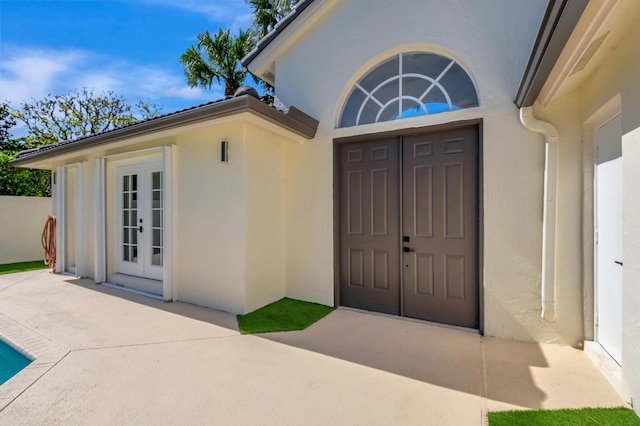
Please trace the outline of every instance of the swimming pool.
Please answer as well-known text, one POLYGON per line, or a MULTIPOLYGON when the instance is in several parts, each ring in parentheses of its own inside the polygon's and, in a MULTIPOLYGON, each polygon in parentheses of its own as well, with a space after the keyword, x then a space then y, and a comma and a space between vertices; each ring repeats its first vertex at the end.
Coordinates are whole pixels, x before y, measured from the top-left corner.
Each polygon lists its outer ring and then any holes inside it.
POLYGON ((7 344, 0 340, 0 386, 32 362, 31 360, 20 353, 7 344))

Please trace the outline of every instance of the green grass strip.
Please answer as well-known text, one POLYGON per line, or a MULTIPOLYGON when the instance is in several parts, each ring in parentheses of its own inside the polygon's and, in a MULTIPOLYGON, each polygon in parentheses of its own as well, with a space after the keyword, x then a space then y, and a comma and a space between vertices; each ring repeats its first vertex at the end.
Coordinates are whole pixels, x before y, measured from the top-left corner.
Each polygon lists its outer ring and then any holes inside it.
POLYGON ((631 426, 640 425, 640 418, 631 409, 619 407, 620 408, 595 408, 573 409, 551 410, 538 410, 516 411, 494 412, 488 413, 489 426, 534 426, 538 425, 569 426, 603 425, 612 426, 631 426))
POLYGON ((238 324, 241 334, 251 334, 301 330, 306 328, 310 325, 324 317, 333 311, 333 307, 288 298, 284 298, 245 315, 237 315, 238 324))
POLYGON ((30 271, 44 269, 48 269, 48 266, 41 260, 37 261, 19 262, 18 263, 2 264, 0 266, 0 275, 9 274, 20 272, 30 271))

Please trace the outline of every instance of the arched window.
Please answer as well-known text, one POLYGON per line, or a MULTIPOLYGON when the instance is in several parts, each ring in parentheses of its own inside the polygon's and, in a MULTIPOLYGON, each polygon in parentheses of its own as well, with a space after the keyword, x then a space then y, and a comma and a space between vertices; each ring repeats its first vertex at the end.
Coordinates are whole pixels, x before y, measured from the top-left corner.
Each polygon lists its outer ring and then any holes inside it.
POLYGON ((389 59, 376 67, 358 81, 346 101, 340 121, 340 128, 440 113, 478 106, 478 98, 473 83, 468 75, 454 60, 436 54, 415 52, 400 54, 389 59))

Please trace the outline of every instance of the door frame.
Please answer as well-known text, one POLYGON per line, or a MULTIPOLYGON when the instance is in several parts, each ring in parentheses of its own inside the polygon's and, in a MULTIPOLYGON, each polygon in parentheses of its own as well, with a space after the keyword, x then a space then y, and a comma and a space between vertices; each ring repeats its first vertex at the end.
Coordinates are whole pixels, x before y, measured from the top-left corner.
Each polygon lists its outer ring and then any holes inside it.
MULTIPOLYGON (((114 262, 115 273, 128 273, 133 276, 160 281, 162 280, 164 265, 152 265, 150 253, 152 233, 150 196, 152 189, 151 182, 146 180, 152 171, 164 172, 161 158, 137 163, 115 165, 115 172, 115 212, 114 216, 115 238, 114 247, 115 251, 114 262), (128 174, 136 174, 138 183, 137 212, 137 220, 145 220, 141 226, 147 231, 137 235, 138 257, 141 261, 136 265, 129 265, 121 261, 123 245, 122 224, 122 211, 123 207, 121 182, 119 178, 128 174), (144 186, 143 182, 148 184, 148 187, 144 186)), ((162 218, 166 206, 162 205, 162 218)), ((164 204, 164 185, 162 200, 164 204)), ((134 227, 140 227, 139 222, 134 227)), ((164 244, 163 247, 162 245, 164 258, 164 244)))
POLYGON ((96 283, 104 282, 108 284, 109 274, 114 272, 107 269, 108 262, 113 266, 113 258, 116 247, 109 247, 107 233, 115 232, 116 222, 114 218, 111 230, 107 225, 107 216, 114 213, 107 209, 115 210, 116 200, 108 200, 107 195, 107 186, 113 186, 113 195, 117 194, 117 166, 161 160, 164 180, 164 213, 163 217, 164 233, 164 251, 162 285, 162 299, 166 301, 178 300, 178 290, 176 283, 177 241, 175 231, 177 227, 177 209, 175 204, 177 185, 177 149, 175 144, 158 147, 100 157, 96 158, 94 162, 94 238, 95 268, 96 283))
MULTIPOLYGON (((484 335, 484 255, 483 251, 484 245, 484 213, 483 202, 484 198, 483 169, 483 120, 479 118, 435 125, 401 129, 376 133, 368 133, 345 137, 334 138, 333 143, 333 215, 334 233, 333 237, 334 245, 334 306, 341 307, 340 298, 340 233, 339 160, 339 146, 343 144, 388 138, 438 132, 465 127, 477 126, 478 130, 478 189, 477 193, 478 199, 478 245, 477 249, 478 263, 478 287, 479 319, 478 328, 479 334, 484 335)), ((400 273, 400 289, 404 285, 402 275, 400 273)), ((402 255, 402 241, 398 241, 399 250, 402 255)), ((402 167, 399 167, 400 178, 402 178, 402 167)), ((401 302, 401 314, 404 309, 401 302)))
POLYGON ((596 288, 595 266, 596 258, 595 233, 595 148, 595 128, 622 112, 621 97, 619 93, 604 102, 591 113, 582 123, 583 140, 582 157, 582 177, 583 185, 582 212, 582 232, 583 248, 582 252, 583 300, 582 306, 583 310, 583 332, 585 342, 595 342, 596 288))
MULTIPOLYGON (((593 192, 592 190, 593 212, 592 234, 593 248, 592 255, 593 267, 592 271, 593 277, 593 341, 600 345, 613 360, 617 362, 615 359, 600 342, 599 337, 599 324, 598 273, 598 225, 598 203, 597 184, 598 180, 597 163, 597 129, 605 125, 614 119, 618 117, 622 118, 622 112, 620 103, 612 106, 602 108, 601 114, 592 121, 591 133, 592 141, 592 154, 593 192)), ((623 343, 623 338, 621 335, 621 350, 623 343)), ((621 286, 624 287, 624 282, 621 282, 621 286)), ((621 366, 621 359, 619 364, 621 366)))

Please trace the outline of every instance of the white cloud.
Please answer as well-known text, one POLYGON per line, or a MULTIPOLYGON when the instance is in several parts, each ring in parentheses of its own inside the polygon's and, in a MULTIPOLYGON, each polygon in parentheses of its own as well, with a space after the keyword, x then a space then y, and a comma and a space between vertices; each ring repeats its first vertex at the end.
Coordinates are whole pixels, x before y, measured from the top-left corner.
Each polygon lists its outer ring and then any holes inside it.
POLYGON ((133 101, 139 98, 161 103, 184 100, 200 103, 222 98, 222 90, 214 88, 208 92, 198 88, 190 88, 186 85, 184 77, 179 70, 171 71, 157 66, 135 64, 86 51, 72 50, 35 49, 16 46, 3 46, 2 59, 0 63, 0 101, 9 100, 15 108, 22 102, 42 98, 48 94, 60 94, 86 87, 99 93, 110 90, 133 101))
POLYGON ((46 95, 74 68, 84 61, 87 55, 85 52, 74 50, 55 52, 37 49, 21 49, 13 47, 3 46, 2 59, 0 63, 0 99, 17 103, 34 98, 40 98, 46 95))
POLYGON ((185 10, 205 16, 211 21, 215 23, 221 23, 232 22, 231 29, 235 32, 239 28, 245 28, 249 26, 253 15, 249 6, 242 0, 142 0, 148 3, 161 5, 179 8, 185 10))

